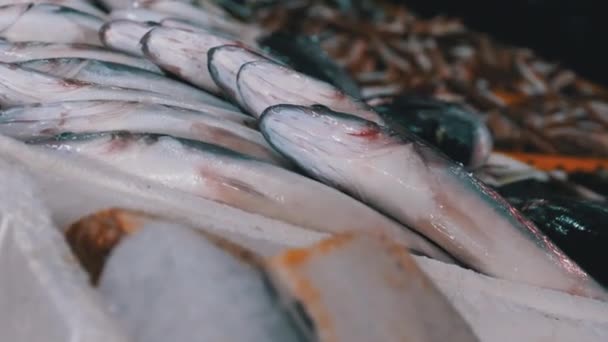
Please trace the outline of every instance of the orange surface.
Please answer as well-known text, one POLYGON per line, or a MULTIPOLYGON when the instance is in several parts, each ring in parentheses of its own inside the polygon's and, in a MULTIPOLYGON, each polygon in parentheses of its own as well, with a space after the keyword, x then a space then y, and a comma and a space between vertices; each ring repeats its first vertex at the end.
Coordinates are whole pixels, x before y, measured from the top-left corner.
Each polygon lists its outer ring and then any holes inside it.
POLYGON ((602 169, 608 169, 608 159, 598 158, 579 157, 559 155, 553 155, 530 153, 496 151, 528 164, 536 168, 544 171, 557 170, 562 170, 568 172, 593 172, 602 169))

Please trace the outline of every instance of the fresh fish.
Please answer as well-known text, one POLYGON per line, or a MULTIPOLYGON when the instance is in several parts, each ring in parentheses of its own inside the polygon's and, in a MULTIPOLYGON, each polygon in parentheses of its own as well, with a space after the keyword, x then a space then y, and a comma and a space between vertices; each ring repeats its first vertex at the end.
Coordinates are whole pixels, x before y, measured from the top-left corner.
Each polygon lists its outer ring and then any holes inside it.
POLYGON ((271 149, 259 132, 248 127, 255 127, 255 122, 253 118, 241 115, 237 117, 204 113, 159 105, 133 102, 105 101, 77 101, 13 107, 0 111, 0 133, 22 140, 26 140, 38 137, 49 137, 68 132, 79 133, 113 131, 127 131, 137 133, 151 133, 171 135, 177 137, 215 144, 268 162, 286 166, 291 164, 271 149))
POLYGON ((144 54, 152 61, 163 69, 185 81, 206 90, 216 94, 221 91, 213 81, 209 73, 207 63, 207 54, 210 49, 216 46, 236 43, 231 40, 223 38, 213 34, 201 31, 193 32, 163 27, 159 27, 151 30, 142 38, 142 42, 144 54))
POLYGON ((127 8, 110 11, 110 19, 115 20, 126 20, 144 22, 154 22, 158 23, 167 18, 171 18, 172 16, 168 14, 144 8, 137 7, 135 8, 127 8))
POLYGON ((21 4, 36 3, 34 4, 43 3, 47 3, 69 8, 98 17, 102 19, 106 17, 106 13, 101 10, 89 2, 84 0, 0 0, 0 6, 5 6, 10 5, 21 4))
POLYGON ((347 112, 375 122, 382 123, 382 119, 364 103, 348 96, 329 84, 297 72, 289 68, 273 62, 265 61, 254 61, 246 64, 241 67, 237 75, 237 85, 241 99, 251 115, 259 117, 265 109, 274 105, 282 104, 305 105, 313 105, 318 104, 326 106, 334 110, 347 112))
POLYGON ((100 39, 106 47, 133 55, 143 57, 142 47, 140 42, 142 37, 153 28, 158 26, 158 24, 153 22, 140 22, 121 19, 123 20, 113 20, 105 23, 99 30, 100 39))
POLYGON ((70 79, 59 78, 33 70, 22 68, 16 65, 0 63, 0 106, 9 106, 38 103, 68 101, 98 100, 129 101, 158 104, 206 112, 216 111, 231 115, 230 113, 238 115, 238 112, 220 108, 208 104, 202 101, 180 101, 171 96, 140 90, 106 86, 70 79))
POLYGON ((357 84, 344 69, 334 62, 321 47, 317 39, 308 36, 292 34, 282 31, 275 31, 258 39, 259 45, 266 49, 297 71, 331 84, 339 89, 346 94, 355 98, 361 98, 361 92, 357 84))
POLYGON ((80 154, 109 164, 131 174, 158 182, 177 189, 254 213, 322 232, 337 233, 347 231, 362 231, 385 234, 404 244, 417 253, 448 261, 450 257, 423 238, 357 201, 327 186, 276 166, 212 145, 164 136, 146 134, 108 133, 74 135, 69 133, 55 138, 33 140, 32 143, 63 151, 80 154))
POLYGON ((414 136, 400 135, 376 124, 350 115, 334 112, 322 106, 307 107, 288 105, 280 105, 268 109, 261 120, 260 127, 264 135, 273 147, 295 162, 300 167, 314 177, 334 186, 371 205, 416 230, 443 248, 458 260, 480 272, 497 277, 596 298, 607 299, 606 292, 531 223, 499 196, 462 168, 442 156, 414 136))
POLYGON ((240 105, 245 106, 241 98, 240 98, 237 86, 237 75, 241 66, 249 62, 256 61, 264 61, 268 59, 254 52, 242 47, 234 45, 223 45, 209 49, 208 56, 208 68, 212 78, 215 83, 227 96, 240 105))
POLYGON ((299 307, 308 313, 317 335, 316 341, 364 342, 375 341, 391 342, 404 341, 438 342, 449 341, 478 341, 469 325, 422 271, 406 250, 389 242, 363 235, 343 235, 323 241, 308 248, 289 250, 270 260, 269 271, 271 278, 283 293, 295 298, 299 307))
POLYGON ((99 291, 113 309, 112 313, 123 325, 134 341, 148 342, 183 341, 270 341, 293 342, 306 341, 288 313, 284 309, 261 271, 237 259, 192 230, 182 226, 163 222, 150 222, 137 232, 121 241, 113 250, 106 264, 99 282, 99 291))
POLYGON ((104 21, 95 16, 66 7, 46 3, 34 4, 29 3, 4 6, 0 7, 0 37, 13 42, 35 41, 59 43, 83 43, 95 45, 102 45, 98 38, 98 32, 104 21))
POLYGON ((400 134, 405 130, 413 133, 438 149, 454 160, 463 164, 469 169, 476 169, 483 165, 491 154, 493 145, 491 133, 486 125, 481 119, 480 115, 459 105, 435 100, 408 96, 399 96, 386 103, 373 107, 377 112, 381 114, 387 125, 400 134))
POLYGON ((178 81, 144 70, 124 65, 93 60, 79 59, 49 59, 21 63, 20 66, 41 72, 61 78, 72 79, 102 85, 142 90, 167 95, 178 101, 197 103, 201 102, 209 105, 231 110, 238 110, 234 105, 205 92, 178 81))
POLYGON ((161 74, 163 73, 157 66, 145 59, 131 56, 118 52, 110 51, 104 48, 83 44, 71 44, 53 43, 31 42, 12 43, 0 41, 0 62, 7 63, 18 63, 38 60, 62 58, 77 58, 98 60, 104 62, 108 62, 125 65, 161 74))
POLYGON ((570 198, 556 198, 546 199, 532 199, 528 200, 509 198, 510 202, 520 209, 523 214, 534 222, 554 243, 593 277, 604 286, 608 286, 608 273, 601 261, 608 259, 608 228, 606 224, 608 220, 608 205, 604 202, 578 200, 570 198))

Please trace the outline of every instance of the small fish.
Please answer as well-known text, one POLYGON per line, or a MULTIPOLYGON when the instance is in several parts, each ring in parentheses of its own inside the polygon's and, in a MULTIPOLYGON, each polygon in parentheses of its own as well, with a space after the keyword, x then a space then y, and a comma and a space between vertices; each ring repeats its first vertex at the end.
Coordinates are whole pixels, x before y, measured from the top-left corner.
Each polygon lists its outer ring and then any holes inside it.
POLYGON ((260 128, 271 145, 312 176, 346 192, 416 230, 443 248, 454 257, 475 270, 496 277, 569 292, 575 294, 603 299, 608 298, 606 292, 532 224, 498 195, 462 168, 441 155, 413 135, 405 136, 355 116, 335 112, 321 106, 306 107, 289 105, 279 105, 268 109, 262 117, 260 128))
POLYGON ((78 11, 85 13, 104 19, 108 15, 100 9, 95 6, 90 2, 81 0, 0 0, 0 6, 33 3, 37 4, 41 3, 45 3, 57 5, 64 7, 71 8, 78 11))
POLYGON ((221 114, 217 115, 152 104, 114 101, 74 101, 13 107, 0 111, 0 133, 22 140, 27 140, 40 137, 50 137, 67 132, 78 133, 113 131, 127 131, 135 133, 151 133, 171 135, 177 137, 215 144, 268 162, 287 167, 291 164, 269 147, 259 132, 247 126, 255 126, 254 118, 241 115, 237 117, 229 117, 221 114), (243 121, 237 121, 240 116, 243 121))
POLYGON ((386 342, 409 341, 432 342, 455 341, 463 342, 478 341, 470 326, 423 272, 406 250, 387 241, 363 235, 347 234, 328 239, 306 248, 288 250, 271 259, 268 266, 270 277, 283 295, 297 299, 297 303, 308 315, 317 335, 315 341, 363 342, 378 341, 386 342))
POLYGON ((269 59, 254 52, 242 47, 234 45, 223 45, 209 49, 208 56, 208 68, 212 78, 216 85, 229 97, 235 102, 243 107, 244 103, 240 97, 237 86, 237 75, 241 66, 249 62, 256 61, 265 61, 269 59))
POLYGON ((386 103, 373 108, 381 114, 387 125, 399 133, 406 130, 415 134, 447 155, 454 160, 463 164, 469 169, 477 169, 485 163, 491 154, 493 145, 492 137, 488 128, 481 119, 479 114, 456 104, 429 99, 406 96, 399 96, 386 103))
POLYGON ((161 74, 163 73, 156 65, 144 59, 127 55, 123 53, 108 50, 100 47, 83 44, 67 44, 57 43, 27 42, 13 43, 0 41, 0 62, 7 63, 18 63, 38 60, 64 58, 75 58, 90 59, 125 65, 161 74))
POLYGON ((382 123, 382 119, 365 104, 343 93, 332 85, 300 73, 274 62, 264 61, 256 61, 247 63, 241 67, 237 75, 237 85, 240 97, 250 114, 259 117, 265 109, 274 105, 282 104, 305 105, 311 105, 320 104, 338 111, 348 112, 369 120, 382 123))
POLYGON ((210 105, 203 101, 180 101, 168 95, 133 89, 105 86, 72 79, 66 79, 52 76, 44 73, 10 64, 0 63, 0 106, 9 106, 50 102, 96 100, 126 101, 158 104, 206 112, 221 112, 227 115, 235 114, 239 116, 238 112, 220 108, 210 105))
POLYGON ((98 38, 98 31, 103 24, 103 20, 95 16, 66 7, 46 3, 34 4, 23 4, 9 5, 0 7, 0 38, 4 38, 12 42, 36 41, 58 43, 79 43, 95 45, 102 45, 98 38), (40 29, 43 24, 45 29, 40 29))
POLYGON ((278 300, 264 276, 262 271, 236 258, 193 230, 180 225, 159 221, 146 223, 140 230, 125 238, 113 249, 100 278, 98 289, 102 296, 113 309, 111 313, 121 324, 134 341, 148 342, 183 341, 262 341, 303 342, 302 333, 278 300))
POLYGON ((105 23, 99 30, 100 39, 107 48, 120 51, 136 56, 143 57, 142 47, 140 42, 142 37, 153 28, 158 26, 158 24, 153 22, 141 22, 121 19, 123 20, 113 20, 105 23))
POLYGON ((423 238, 350 197, 322 184, 279 167, 216 146, 194 141, 149 134, 132 134, 116 132, 86 134, 65 134, 49 139, 35 139, 31 143, 62 151, 79 154, 104 162, 128 173, 158 182, 173 188, 253 213, 321 232, 336 233, 348 231, 362 231, 379 234, 385 234, 408 247, 417 253, 447 261, 452 260, 444 252, 423 238))
POLYGON ((120 9, 110 11, 110 20, 126 20, 142 22, 151 22, 160 23, 164 19, 173 17, 171 15, 148 9, 144 8, 137 7, 133 8, 128 8, 127 7, 120 9))
POLYGON ((38 71, 61 78, 77 80, 101 85, 141 90, 166 95, 178 101, 198 103, 203 103, 220 108, 238 111, 238 108, 227 102, 206 92, 183 83, 152 72, 124 65, 94 60, 80 59, 50 59, 48 60, 38 60, 18 64, 22 67, 38 71))
POLYGON ((209 72, 207 64, 207 53, 212 47, 236 43, 234 41, 220 37, 209 32, 198 31, 194 32, 162 27, 151 29, 142 39, 143 51, 146 57, 168 72, 192 84, 215 94, 221 91, 213 81, 209 72))

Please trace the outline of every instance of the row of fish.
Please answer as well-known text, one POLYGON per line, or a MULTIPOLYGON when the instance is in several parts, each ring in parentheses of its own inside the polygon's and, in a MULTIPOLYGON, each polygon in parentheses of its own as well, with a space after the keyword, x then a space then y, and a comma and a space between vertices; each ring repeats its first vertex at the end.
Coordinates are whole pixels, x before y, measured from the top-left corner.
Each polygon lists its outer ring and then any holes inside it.
POLYGON ((483 165, 492 148, 488 131, 468 109, 427 101, 397 99, 362 102, 355 88, 331 67, 315 75, 271 45, 281 38, 259 39, 265 33, 255 26, 234 21, 211 2, 146 1, 133 8, 126 2, 104 1, 111 14, 95 13, 91 4, 72 0, 58 3, 11 4, 0 7, 0 65, 0 133, 54 153, 79 156, 184 193, 317 232, 343 235, 305 250, 290 251, 267 262, 233 257, 238 247, 218 248, 218 238, 200 236, 187 228, 139 213, 114 211, 87 218, 67 234, 77 256, 137 341, 151 341, 204 336, 210 339, 300 341, 391 341, 406 336, 418 341, 476 340, 469 327, 399 246, 387 248, 379 234, 416 253, 449 263, 456 263, 486 275, 603 300, 608 298, 604 289, 515 208, 468 171, 483 165), (179 307, 178 323, 153 307, 179 307), (366 307, 365 317, 385 317, 382 324, 370 326, 357 308, 366 307), (214 317, 214 328, 200 324, 200 317, 214 317), (58 23, 40 35, 39 22, 58 23), (109 240, 97 237, 111 237, 112 243, 97 251, 95 243, 109 240), (264 320, 251 320, 246 329, 241 324, 262 311, 264 320), (398 115, 401 110, 414 113, 411 120, 398 115), (239 307, 220 304, 230 300, 239 301, 239 307), (435 147, 463 163, 453 162, 435 147), (131 223, 121 228, 122 219, 131 223), (453 133, 443 127, 456 127, 453 133))

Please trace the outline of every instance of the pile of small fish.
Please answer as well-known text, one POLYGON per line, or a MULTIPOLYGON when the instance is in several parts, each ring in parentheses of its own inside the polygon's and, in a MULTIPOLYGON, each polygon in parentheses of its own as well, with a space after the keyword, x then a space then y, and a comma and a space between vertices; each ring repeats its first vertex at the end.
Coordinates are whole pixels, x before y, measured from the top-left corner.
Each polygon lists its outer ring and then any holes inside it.
MULTIPOLYGON (((44 178, 49 188, 59 189, 58 179, 74 175, 74 192, 91 192, 80 197, 119 208, 83 213, 80 201, 49 204, 70 214, 54 215, 72 251, 133 341, 201 340, 252 341, 477 341, 482 328, 464 319, 414 261, 410 253, 466 268, 487 276, 606 302, 608 293, 597 281, 607 279, 587 255, 573 261, 560 241, 535 224, 469 171, 484 165, 492 150, 492 137, 475 112, 468 108, 425 99, 404 98, 369 104, 359 99, 347 76, 331 65, 311 72, 304 71, 307 58, 279 51, 281 37, 271 36, 257 25, 240 23, 213 2, 200 0, 196 3, 163 0, 139 1, 102 0, 108 14, 85 0, 62 0, 38 3, 4 2, 0 9, 0 135, 0 159, 16 160, 44 178), (275 222, 298 228, 281 234, 289 241, 299 231, 318 232, 323 241, 301 248, 283 250, 266 259, 261 249, 229 241, 231 227, 194 229, 214 225, 220 215, 224 223, 247 224, 269 235, 275 222), (181 205, 194 207, 181 213, 202 210, 199 218, 180 214, 181 205), (147 202, 164 203, 164 209, 153 211, 143 208, 147 202), (419 112, 413 121, 402 120, 399 111, 419 112), (201 204, 218 207, 215 215, 201 204), (437 125, 448 128, 437 137, 437 125), (62 172, 50 166, 61 164, 62 172)), ((519 206, 533 218, 552 214, 535 214, 539 202, 519 206)))

